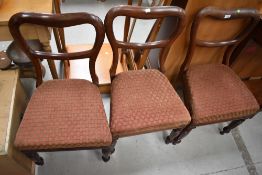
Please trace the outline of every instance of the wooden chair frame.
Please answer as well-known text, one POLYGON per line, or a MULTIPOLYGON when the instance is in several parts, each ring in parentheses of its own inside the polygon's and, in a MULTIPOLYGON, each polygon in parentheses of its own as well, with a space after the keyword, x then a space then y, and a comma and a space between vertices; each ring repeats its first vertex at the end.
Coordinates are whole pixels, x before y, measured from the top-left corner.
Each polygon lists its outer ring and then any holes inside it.
POLYGON ((112 8, 107 14, 104 23, 108 39, 112 47, 113 53, 113 63, 110 70, 110 74, 112 78, 116 75, 116 71, 117 65, 119 58, 119 48, 123 49, 127 49, 146 50, 159 48, 162 49, 159 60, 160 64, 160 71, 164 73, 164 64, 167 52, 168 52, 171 45, 179 35, 182 31, 184 27, 184 13, 183 9, 165 6, 153 7, 148 7, 130 6, 120 6, 112 8), (179 22, 178 21, 178 26, 171 35, 168 39, 156 41, 151 41, 144 43, 131 43, 126 41, 122 41, 116 40, 113 30, 113 20, 118 16, 123 16, 135 18, 140 19, 158 19, 163 18, 168 16, 173 17, 177 17, 179 22))
POLYGON ((43 81, 42 77, 42 73, 39 62, 39 58, 43 59, 60 60, 80 59, 85 58, 90 58, 90 65, 89 67, 93 83, 98 84, 98 78, 95 71, 95 64, 96 58, 98 54, 103 43, 105 34, 103 24, 101 20, 96 16, 91 14, 85 13, 79 13, 57 14, 48 14, 26 13, 17 13, 10 19, 9 24, 9 28, 11 33, 15 40, 29 57, 33 63, 36 68, 37 80, 37 86, 39 86, 43 81), (38 25, 41 25, 54 28, 59 29, 72 26, 84 24, 89 24, 93 25, 95 29, 97 34, 95 42, 93 48, 89 50, 79 52, 69 53, 49 53, 42 51, 34 51, 28 46, 19 29, 20 25, 27 23, 38 25))
MULTIPOLYGON (((105 34, 104 27, 102 21, 96 16, 91 14, 85 13, 78 13, 56 14, 49 14, 27 13, 17 13, 10 18, 9 24, 9 28, 12 35, 14 39, 28 56, 31 60, 36 69, 37 77, 37 81, 36 86, 40 86, 43 82, 42 75, 42 71, 40 65, 40 59, 62 60, 60 61, 74 59, 90 58, 90 67, 89 67, 93 83, 98 86, 98 78, 95 71, 95 65, 96 59, 104 40, 105 34), (38 25, 41 25, 54 28, 58 30, 64 27, 67 27, 84 24, 90 24, 95 27, 96 33, 96 37, 94 45, 92 49, 79 52, 69 53, 52 53, 41 51, 37 51, 33 50, 28 46, 19 29, 20 25, 27 23, 38 25)), ((71 150, 94 149, 98 148, 68 148, 66 149, 31 150, 26 151, 22 151, 37 164, 42 166, 44 163, 43 159, 36 152, 47 152, 58 151, 71 150)))
MULTIPOLYGON (((113 52, 113 62, 110 71, 111 80, 113 80, 116 75, 116 70, 119 58, 119 49, 129 49, 144 50, 148 50, 157 48, 161 49, 159 61, 160 63, 160 71, 164 73, 164 64, 166 55, 171 45, 180 34, 184 28, 185 20, 185 15, 184 10, 178 7, 164 6, 148 7, 130 6, 118 6, 113 8, 109 10, 106 16, 104 23, 106 31, 107 36, 112 48, 113 52), (168 39, 161 40, 157 41, 150 41, 143 43, 131 43, 127 41, 120 41, 116 39, 114 34, 113 27, 113 23, 114 19, 119 16, 123 16, 128 18, 147 19, 155 19, 159 20, 165 17, 176 17, 178 20, 177 28, 173 28, 175 29, 168 39)), ((110 155, 114 152, 115 148, 114 148, 116 144, 118 137, 117 138, 113 136, 113 142, 111 146, 105 149, 102 149, 103 155, 103 160, 106 161, 110 160, 110 155)))
MULTIPOLYGON (((196 16, 191 27, 189 47, 186 57, 180 69, 178 77, 183 77, 184 73, 188 70, 195 50, 197 46, 200 47, 222 47, 227 46, 223 59, 223 64, 229 66, 229 63, 231 55, 234 50, 238 45, 241 41, 245 39, 255 27, 258 23, 260 19, 259 13, 254 9, 241 9, 223 10, 213 7, 206 7, 199 12, 196 16), (221 20, 244 19, 250 19, 249 23, 246 28, 242 31, 234 38, 230 40, 222 41, 205 41, 197 39, 197 32, 203 18, 207 18, 205 17, 211 18, 217 20, 221 20)), ((166 144, 171 143, 175 144, 180 143, 183 138, 193 129, 198 127, 191 122, 182 132, 175 130, 172 131, 170 135, 166 139, 166 144)), ((232 121, 229 125, 223 128, 220 132, 220 134, 229 133, 232 129, 236 127, 245 121, 245 119, 254 117, 253 116, 248 116, 241 119, 232 121)), ((189 103, 187 99, 188 94, 186 92, 184 87, 184 95, 185 103, 191 114, 192 112, 189 103)))
MULTIPOLYGON (((134 70, 141 69, 145 66, 148 68, 151 68, 149 58, 148 60, 149 50, 144 50, 143 54, 139 53, 133 53, 128 50, 122 49, 121 54, 121 62, 124 64, 128 64, 130 68, 130 69, 134 70), (136 60, 136 56, 135 55, 140 56, 139 60, 136 60), (126 58, 124 57, 126 54, 126 58)), ((125 21, 123 41, 128 42, 130 42, 135 26, 137 19, 133 19, 131 25, 131 17, 126 17, 125 21)), ((163 20, 159 19, 158 18, 152 27, 150 32, 146 40, 146 42, 154 41, 156 38, 162 24, 163 20)), ((163 5, 164 6, 168 6, 170 5, 172 0, 159 0, 158 3, 154 0, 153 0, 150 6, 159 6, 163 5)), ((137 5, 141 6, 143 0, 138 0, 137 5)), ((133 0, 128 0, 128 5, 132 5, 133 4, 133 0)))

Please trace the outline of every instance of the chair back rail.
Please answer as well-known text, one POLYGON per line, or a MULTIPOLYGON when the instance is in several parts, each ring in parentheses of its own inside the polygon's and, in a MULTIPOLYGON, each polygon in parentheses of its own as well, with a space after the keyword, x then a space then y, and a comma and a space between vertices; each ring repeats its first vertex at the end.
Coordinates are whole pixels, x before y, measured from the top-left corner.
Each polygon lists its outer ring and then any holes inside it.
POLYGON ((165 60, 166 54, 170 47, 172 43, 182 31, 184 26, 185 21, 185 17, 184 10, 178 7, 162 6, 150 7, 128 6, 118 6, 109 10, 106 16, 104 23, 108 39, 112 47, 113 53, 113 62, 110 71, 110 75, 113 79, 115 75, 119 57, 119 49, 133 49, 138 50, 153 49, 158 48, 162 49, 159 60, 160 64, 160 71, 165 72, 163 67, 165 60), (178 28, 175 28, 173 32, 168 39, 156 41, 142 43, 138 43, 116 40, 113 29, 113 23, 114 19, 119 16, 124 16, 139 19, 159 19, 167 17, 178 17, 178 28))
POLYGON ((78 13, 56 14, 50 14, 28 13, 17 13, 10 18, 9 25, 10 32, 15 40, 32 61, 36 69, 37 79, 37 87, 43 82, 41 69, 39 59, 64 60, 69 60, 78 59, 89 58, 90 60, 89 68, 92 80, 94 84, 98 84, 98 78, 95 71, 95 63, 99 52, 103 43, 105 35, 104 27, 101 19, 94 15, 86 13, 78 13), (55 28, 56 29, 73 26, 84 24, 91 24, 95 28, 96 34, 96 38, 92 49, 79 52, 67 53, 53 53, 41 51, 36 51, 31 49, 27 44, 25 39, 20 32, 19 27, 24 24, 31 24, 38 25, 55 28))
POLYGON ((227 47, 224 53, 223 59, 223 63, 227 65, 229 64, 229 60, 231 55, 234 50, 242 40, 246 38, 259 22, 259 14, 257 10, 255 9, 247 9, 243 8, 228 10, 224 10, 213 7, 207 7, 203 9, 196 15, 196 16, 192 24, 190 34, 190 39, 189 46, 186 57, 180 69, 179 77, 180 76, 184 73, 183 72, 187 70, 190 64, 195 50, 197 46, 200 47, 223 47, 227 46, 227 47), (245 28, 235 37, 227 40, 213 41, 206 41, 198 39, 197 40, 197 36, 198 30, 201 24, 201 20, 205 18, 211 18, 215 20, 225 20, 227 21, 237 19, 245 19, 249 20, 249 21, 245 28))

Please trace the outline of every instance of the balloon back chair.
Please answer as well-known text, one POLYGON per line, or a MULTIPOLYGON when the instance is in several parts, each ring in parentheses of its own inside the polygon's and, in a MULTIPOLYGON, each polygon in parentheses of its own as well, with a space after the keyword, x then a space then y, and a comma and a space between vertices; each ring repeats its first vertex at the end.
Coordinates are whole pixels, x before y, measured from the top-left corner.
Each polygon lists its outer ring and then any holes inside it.
POLYGON ((185 17, 184 10, 177 7, 165 7, 167 6, 153 7, 125 6, 118 6, 109 10, 106 16, 104 23, 107 35, 113 51, 113 63, 110 70, 110 75, 112 80, 111 93, 111 104, 110 127, 113 139, 112 145, 103 150, 103 160, 107 162, 110 158, 110 156, 115 150, 115 145, 118 138, 171 129, 176 129, 181 130, 189 124, 190 118, 188 111, 172 86, 168 80, 162 72, 164 72, 163 64, 164 64, 166 55, 171 45, 183 29, 185 17), (123 16, 146 20, 149 19, 159 19, 167 17, 174 17, 174 30, 168 39, 151 42, 139 43, 119 41, 115 37, 113 29, 113 20, 119 16, 123 16), (131 49, 136 50, 136 53, 143 53, 144 50, 155 49, 161 49, 159 57, 160 71, 151 69, 133 70, 116 74, 116 69, 120 58, 119 53, 120 48, 126 50, 131 49))
MULTIPOLYGON (((232 121, 229 125, 223 128, 220 132, 220 134, 228 133, 234 128, 243 122, 248 118, 252 118, 259 108, 257 101, 247 87, 228 65, 231 54, 238 44, 244 39, 245 39, 257 24, 259 20, 259 13, 254 9, 243 9, 223 10, 212 7, 208 7, 203 9, 196 15, 191 28, 189 48, 188 49, 187 55, 181 67, 179 76, 183 77, 184 93, 184 97, 186 105, 190 112, 192 118, 191 122, 180 134, 175 137, 167 137, 168 143, 172 142, 174 144, 180 143, 182 138, 186 136, 193 128, 199 126, 224 122, 232 121), (227 40, 221 40, 209 41, 197 39, 198 30, 201 25, 201 20, 207 18, 215 20, 230 22, 231 20, 240 19, 244 20, 248 23, 241 32, 236 31, 236 36, 227 40), (223 64, 212 64, 190 65, 196 47, 226 47, 223 58, 223 64)), ((174 129, 171 134, 176 132, 174 129)))
POLYGON ((100 93, 97 86, 98 80, 95 69, 95 65, 96 59, 104 40, 105 33, 102 21, 97 16, 86 13, 75 13, 58 15, 54 14, 20 13, 16 13, 9 21, 9 29, 14 39, 32 61, 35 67, 37 76, 36 88, 29 102, 16 135, 15 142, 15 146, 23 152, 37 164, 42 166, 44 163, 43 159, 39 156, 37 152, 45 152, 65 150, 93 149, 102 148, 111 144, 112 140, 111 134, 107 122, 100 93), (73 53, 54 53, 32 50, 27 43, 20 32, 19 27, 24 24, 40 25, 55 28, 61 28, 83 24, 90 24, 96 29, 96 38, 92 49, 73 53), (43 82, 42 76, 42 72, 40 64, 40 59, 62 60, 80 59, 83 58, 90 58, 89 68, 92 78, 92 82, 86 80, 76 79, 59 79, 43 82))

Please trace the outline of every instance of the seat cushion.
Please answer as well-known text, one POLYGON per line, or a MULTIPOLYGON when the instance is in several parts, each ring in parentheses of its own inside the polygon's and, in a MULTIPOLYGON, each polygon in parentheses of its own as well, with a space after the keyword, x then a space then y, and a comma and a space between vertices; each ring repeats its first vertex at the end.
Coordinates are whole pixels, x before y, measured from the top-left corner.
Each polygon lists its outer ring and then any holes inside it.
POLYGON ((156 131, 177 128, 184 128, 190 121, 190 117, 188 112, 183 103, 165 76, 157 70, 139 70, 137 71, 131 71, 120 73, 113 81, 111 89, 111 110, 110 127, 113 137, 120 137, 141 134, 156 131))
POLYGON ((196 125, 202 125, 221 122, 229 121, 244 118, 257 112, 259 108, 259 106, 256 100, 252 94, 238 76, 227 66, 220 64, 207 64, 205 65, 200 65, 192 66, 187 72, 185 76, 186 102, 187 101, 190 108, 192 118, 192 122, 196 125))
POLYGON ((98 88, 87 80, 71 80, 55 80, 47 81, 37 88, 33 94, 25 112, 24 116, 17 133, 15 141, 15 146, 21 150, 45 150, 60 149, 83 148, 88 148, 105 146, 110 145, 112 140, 111 135, 106 118, 101 97, 98 88))

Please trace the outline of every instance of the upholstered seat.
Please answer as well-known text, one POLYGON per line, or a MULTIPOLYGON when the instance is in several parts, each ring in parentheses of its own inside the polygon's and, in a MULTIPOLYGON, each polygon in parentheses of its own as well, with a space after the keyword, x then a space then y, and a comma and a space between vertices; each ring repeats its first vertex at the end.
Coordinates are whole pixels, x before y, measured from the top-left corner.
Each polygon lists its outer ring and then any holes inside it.
POLYGON ((236 74, 227 66, 220 64, 208 64, 204 65, 199 65, 191 66, 186 73, 185 78, 185 86, 187 94, 188 103, 192 114, 192 122, 196 125, 201 125, 222 122, 240 119, 254 114, 259 108, 259 106, 255 98, 246 86, 236 74))
POLYGON ((15 145, 20 150, 48 150, 72 148, 85 148, 100 147, 110 145, 112 141, 111 134, 106 119, 100 94, 97 86, 86 80, 70 79, 72 80, 52 80, 44 83, 36 89, 29 103, 16 136, 15 145))
POLYGON ((117 75, 112 84, 112 90, 111 115, 110 128, 113 136, 120 137, 141 134, 156 131, 177 128, 184 128, 191 120, 188 112, 183 103, 165 76, 157 70, 138 70, 136 71, 130 71, 121 73, 117 75))

